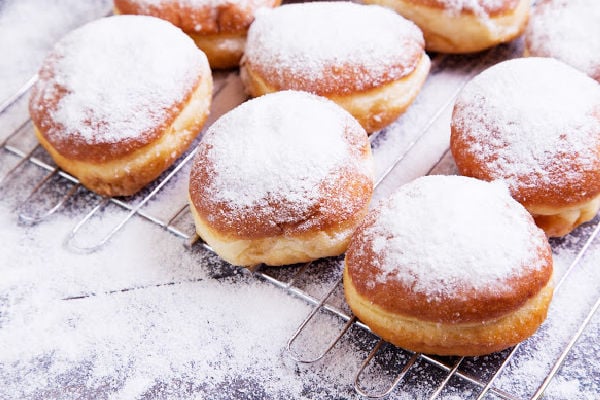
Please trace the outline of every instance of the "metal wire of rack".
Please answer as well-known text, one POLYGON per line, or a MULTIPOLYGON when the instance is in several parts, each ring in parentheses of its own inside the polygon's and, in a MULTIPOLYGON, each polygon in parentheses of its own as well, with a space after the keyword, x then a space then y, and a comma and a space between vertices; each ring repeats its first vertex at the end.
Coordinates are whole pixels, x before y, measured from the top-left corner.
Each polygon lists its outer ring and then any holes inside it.
MULTIPOLYGON (((318 362, 335 349, 336 345, 351 333, 355 327, 372 335, 368 327, 356 319, 346 308, 332 304, 330 298, 340 291, 341 276, 333 282, 324 295, 316 296, 297 286, 296 282, 311 272, 311 262, 296 268, 292 274, 279 277, 275 269, 258 267, 252 271, 259 278, 276 286, 301 299, 312 306, 312 310, 289 339, 284 353, 297 362, 308 364, 318 362), (294 345, 314 318, 322 312, 339 319, 342 326, 331 342, 315 355, 306 356, 295 349, 294 345)), ((174 222, 189 215, 188 205, 182 206, 168 218, 160 218, 144 210, 144 206, 152 199, 178 174, 186 167, 196 152, 191 150, 153 184, 139 195, 127 198, 96 197, 96 202, 67 235, 65 243, 70 249, 80 252, 92 252, 104 246, 122 230, 133 217, 140 217, 153 223, 182 239, 188 247, 198 242, 207 249, 212 251, 209 246, 198 240, 196 233, 180 229, 174 222), (109 229, 108 233, 89 246, 77 245, 77 238, 82 228, 95 216, 103 212, 108 205, 116 206, 125 212, 125 217, 109 229)), ((369 390, 362 377, 378 355, 390 347, 380 338, 372 348, 353 378, 355 391, 362 396, 372 398, 382 398, 397 392, 402 381, 419 365, 425 365, 438 376, 437 382, 429 388, 428 398, 438 398, 455 378, 475 388, 471 397, 481 399, 490 396, 510 400, 523 398, 495 386, 497 380, 518 351, 519 345, 497 355, 497 366, 483 378, 462 368, 466 362, 478 362, 464 357, 456 358, 438 357, 415 353, 391 346, 391 351, 404 361, 395 377, 387 387, 378 391, 369 390)), ((44 157, 39 144, 26 151, 10 143, 20 135, 32 135, 31 121, 27 120, 19 125, 0 140, 0 147, 3 152, 16 156, 20 160, 0 177, 0 188, 27 166, 33 166, 43 171, 45 175, 35 183, 29 194, 16 208, 20 219, 28 223, 40 223, 60 210, 68 200, 84 189, 77 179, 56 167, 48 157, 44 157), (52 205, 42 210, 29 210, 28 206, 46 185, 50 185, 55 178, 69 183, 71 188, 60 195, 52 205)), ((428 118, 418 131, 389 165, 383 167, 377 181, 377 187, 397 168, 417 145, 425 138, 432 127, 451 106, 454 98, 467 80, 486 66, 513 54, 514 50, 500 47, 479 58, 466 60, 471 66, 465 70, 458 84, 447 98, 428 118)), ((561 352, 544 380, 529 398, 536 399, 541 397, 600 306, 599 298, 561 352)), ((555 286, 557 292, 571 273, 581 261, 600 231, 600 221, 596 221, 595 227, 577 254, 555 286)), ((0 105, 0 117, 10 112, 13 107, 23 99, 35 81, 35 75, 16 93, 0 105)), ((216 78, 213 102, 218 104, 220 96, 227 97, 225 89, 237 75, 233 72, 216 78)), ((432 74, 452 68, 455 58, 438 55, 433 58, 432 74)), ((427 173, 434 173, 448 157, 447 150, 433 164, 427 173)), ((380 136, 386 135, 381 133, 371 136, 372 145, 376 147, 380 136)), ((339 260, 330 260, 340 271, 342 266, 339 260)), ((87 296, 87 295, 63 299, 70 300, 87 296)))

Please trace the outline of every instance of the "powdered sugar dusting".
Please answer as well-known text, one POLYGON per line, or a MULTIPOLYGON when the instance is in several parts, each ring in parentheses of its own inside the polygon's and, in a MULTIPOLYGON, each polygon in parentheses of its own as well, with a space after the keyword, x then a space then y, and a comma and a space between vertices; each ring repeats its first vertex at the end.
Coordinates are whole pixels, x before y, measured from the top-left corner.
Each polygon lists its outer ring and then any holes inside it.
POLYGON ((0 87, 0 103, 14 93, 31 77, 36 73, 44 56, 54 43, 68 31, 108 12, 112 1, 108 0, 92 0, 84 2, 77 0, 43 1, 43 12, 40 12, 39 0, 3 0, 0 4, 0 47, 3 55, 0 59, 0 76, 2 80, 0 87))
POLYGON ((47 64, 40 73, 41 79, 37 84, 39 97, 32 101, 36 106, 55 97, 58 92, 66 92, 57 105, 51 116, 59 128, 49 130, 48 135, 67 135, 91 143, 114 143, 139 136, 163 124, 172 111, 194 87, 206 62, 205 57, 187 36, 167 22, 152 17, 134 16, 118 16, 98 20, 72 32, 57 44, 47 64))
POLYGON ((509 277, 522 274, 524 269, 538 269, 542 266, 537 258, 538 249, 546 240, 542 232, 536 228, 525 209, 511 198, 505 185, 499 182, 490 183, 469 178, 456 176, 428 176, 414 181, 403 186, 377 209, 376 222, 366 230, 365 236, 382 238, 373 242, 372 249, 381 255, 379 281, 394 279, 433 299, 465 289, 501 289, 509 277))
POLYGON ((600 3, 596 0, 553 0, 541 2, 535 8, 526 31, 526 39, 529 52, 533 55, 540 56, 555 57, 579 69, 600 81, 600 3))
POLYGON ((485 164, 493 178, 505 180, 512 189, 525 186, 556 185, 579 180, 586 171, 596 167, 598 160, 597 149, 600 145, 600 121, 591 114, 600 110, 600 84, 563 63, 552 59, 536 58, 526 58, 503 62, 483 72, 467 84, 457 99, 452 123, 457 133, 468 138, 466 151, 485 164), (565 163, 575 155, 578 168, 565 168, 565 163))
POLYGON ((464 12, 471 13, 490 30, 494 31, 503 28, 496 25, 490 16, 505 7, 506 0, 442 0, 444 12, 452 18, 460 16, 464 12))
MULTIPOLYGON (((102 251, 90 255, 74 254, 61 245, 65 236, 98 199, 82 190, 75 201, 44 222, 31 226, 19 222, 13 207, 27 196, 43 172, 31 163, 24 163, 14 178, 3 182, 0 195, 0 399, 86 398, 139 399, 333 399, 362 399, 354 391, 352 379, 378 339, 355 325, 323 360, 310 364, 292 362, 281 349, 311 308, 306 302, 253 276, 244 269, 232 268, 198 246, 186 251, 180 239, 164 231, 155 224, 135 216, 102 251), (58 299, 83 293, 99 293, 87 299, 63 301, 58 299)), ((598 295, 600 242, 596 239, 553 300, 547 330, 542 329, 528 341, 527 358, 516 357, 496 387, 517 398, 530 398, 534 392, 520 391, 521 387, 538 388, 549 368, 538 368, 540 358, 553 361, 577 326, 574 322, 587 313, 598 295)), ((19 64, 14 50, 24 36, 36 33, 45 38, 57 37, 55 27, 104 15, 98 1, 3 0, 0 17, 15 4, 27 6, 31 13, 19 13, 26 22, 17 26, 14 14, 0 23, 1 28, 10 27, 0 41, 2 61, 19 64), (85 7, 96 11, 82 17, 85 7)), ((549 399, 596 399, 600 390, 600 369, 598 335, 600 324, 598 312, 543 397, 549 399)), ((373 149, 379 166, 392 162, 390 147, 405 148, 406 133, 415 133, 450 95, 452 80, 468 76, 462 68, 480 61, 472 58, 459 65, 444 66, 425 89, 427 108, 418 108, 419 120, 402 118, 400 129, 386 131, 384 145, 373 149)), ((430 397, 447 371, 421 358, 409 371, 402 383, 389 395, 390 399, 418 399, 430 397)), ((384 389, 392 382, 412 354, 385 344, 374 359, 380 368, 369 368, 360 381, 365 386, 384 389)), ((397 169, 426 172, 446 140, 450 116, 445 114, 430 133, 397 169)), ((313 265, 292 285, 320 298, 339 275, 337 265, 324 260, 313 265)), ((599 220, 558 241, 552 240, 557 277, 569 265, 599 220)), ((320 311, 313 320, 317 320, 300 347, 315 354, 329 344, 327 336, 339 332, 345 322, 320 311)), ((164 221, 186 200, 186 186, 178 183, 187 179, 184 171, 163 190, 151 209, 143 208, 164 221)), ((461 371, 485 382, 503 359, 503 353, 463 360, 461 371)), ((440 396, 445 399, 474 398, 482 388, 463 379, 451 379, 440 396)), ((37 46, 24 46, 26 65, 37 64, 41 58, 37 46)), ((267 270, 285 281, 299 270, 296 266, 267 270)), ((17 159, 5 151, 0 158, 0 170, 7 171, 17 159)), ((0 73, 1 88, 7 95, 15 75, 0 73)), ((111 218, 100 225, 108 231, 119 218, 112 206, 107 211, 111 218)), ((193 221, 187 216, 178 225, 193 233, 193 221)), ((215 97, 217 110, 230 101, 228 95, 215 97)), ((344 303, 341 288, 334 293, 334 305, 344 303)), ((37 65, 15 82, 20 84, 37 69, 37 65)), ((28 131, 19 143, 35 142, 28 131)), ((43 206, 50 206, 54 196, 43 196, 43 206)), ((389 186, 398 186, 398 177, 384 181, 389 186)), ((6 135, 9 131, 4 124, 8 111, 0 122, 6 135)), ((442 358, 440 362, 449 365, 454 359, 442 358)))
POLYGON ((211 126, 204 137, 201 146, 208 148, 207 157, 214 166, 215 175, 208 190, 212 199, 225 202, 238 211, 263 204, 267 207, 268 200, 280 202, 283 197, 298 212, 305 211, 318 202, 321 197, 319 185, 337 169, 344 167, 353 167, 367 174, 371 165, 345 165, 351 159, 351 149, 345 137, 349 124, 357 124, 350 115, 332 102, 304 92, 284 91, 261 97, 245 103, 222 117, 211 126))
POLYGON ((442 0, 441 2, 444 6, 445 11, 451 14, 456 15, 461 13, 461 11, 466 10, 474 12, 477 16, 489 15, 489 11, 501 9, 505 4, 507 0, 442 0))
POLYGON ((411 71, 415 63, 415 54, 422 50, 423 38, 419 29, 411 22, 403 18, 392 11, 378 6, 368 6, 345 2, 317 2, 313 3, 291 4, 273 9, 261 9, 256 14, 256 19, 249 31, 245 57, 254 64, 273 66, 269 71, 276 76, 268 78, 282 82, 281 69, 297 77, 299 81, 314 82, 324 80, 325 67, 343 68, 347 74, 355 69, 358 76, 366 74, 363 81, 372 82, 381 81, 394 68, 401 68, 396 72, 400 77, 411 71))
POLYGON ((223 4, 232 3, 234 4, 241 3, 241 0, 135 0, 139 5, 148 9, 151 7, 160 7, 172 5, 176 5, 180 7, 196 7, 198 8, 206 6, 212 6, 216 4, 223 4))

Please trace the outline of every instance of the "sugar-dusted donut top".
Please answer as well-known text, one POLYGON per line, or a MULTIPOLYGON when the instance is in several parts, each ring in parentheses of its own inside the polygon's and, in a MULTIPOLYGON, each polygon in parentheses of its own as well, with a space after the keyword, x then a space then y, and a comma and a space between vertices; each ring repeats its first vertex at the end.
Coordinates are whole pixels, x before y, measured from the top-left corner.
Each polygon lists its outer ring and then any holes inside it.
POLYGON ((423 55, 423 36, 418 27, 391 10, 379 6, 363 5, 347 2, 313 2, 286 5, 273 9, 262 9, 257 12, 255 21, 249 29, 245 55, 242 64, 259 73, 262 79, 278 90, 291 89, 308 91, 322 95, 343 94, 371 89, 408 75, 413 71, 423 55))
POLYGON ((543 232, 537 228, 528 212, 511 197, 505 185, 501 183, 491 183, 461 176, 426 176, 407 184, 370 212, 353 237, 346 255, 346 266, 359 294, 387 310, 428 320, 465 322, 496 318, 519 307, 547 284, 552 272, 551 250, 543 232))
POLYGON ((457 98, 452 119, 451 149, 461 174, 488 180, 501 179, 508 184, 514 197, 527 206, 542 205, 554 207, 582 203, 600 194, 600 84, 584 74, 561 62, 547 58, 523 58, 500 63, 484 71, 467 84, 457 98))
POLYGON ((246 102, 219 118, 207 131, 202 139, 191 171, 190 193, 191 199, 199 214, 207 223, 224 234, 249 239, 335 227, 368 204, 373 188, 373 167, 367 134, 351 115, 331 101, 304 92, 285 91, 263 96, 246 102))
POLYGON ((261 7, 274 7, 280 4, 280 0, 114 0, 115 7, 121 14, 135 14, 148 15, 167 20, 188 33, 206 34, 233 33, 242 33, 246 31, 254 19, 254 12, 261 7))
POLYGON ((97 20, 73 31, 59 41, 43 63, 30 100, 30 111, 34 122, 44 137, 64 156, 80 160, 103 161, 123 156, 157 139, 175 118, 200 82, 210 72, 205 56, 188 36, 168 22, 156 18, 141 16, 117 16, 97 20))
POLYGON ((538 1, 531 16, 526 32, 526 43, 529 53, 534 56, 555 57, 569 64, 586 73, 600 82, 600 0, 546 0, 538 1))
POLYGON ((405 0, 406 2, 441 9, 450 16, 456 16, 462 14, 472 14, 479 17, 493 17, 505 14, 515 9, 521 0, 405 0))

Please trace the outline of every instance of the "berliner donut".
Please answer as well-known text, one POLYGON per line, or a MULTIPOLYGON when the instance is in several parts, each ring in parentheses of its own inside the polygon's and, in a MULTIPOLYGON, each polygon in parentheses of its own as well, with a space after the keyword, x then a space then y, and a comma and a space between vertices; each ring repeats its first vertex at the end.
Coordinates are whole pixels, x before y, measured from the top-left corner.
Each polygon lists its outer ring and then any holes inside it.
POLYGON ((199 48, 205 53, 212 68, 228 68, 237 67, 244 51, 248 28, 254 19, 254 14, 260 7, 277 7, 282 0, 138 0, 114 0, 114 14, 133 14, 154 16, 168 21, 180 28, 194 40, 199 48))
POLYGON ((115 16, 94 21, 72 32, 59 41, 41 67, 38 80, 33 88, 29 108, 36 134, 41 144, 50 154, 58 166, 79 179, 82 184, 98 194, 112 196, 131 195, 156 178, 184 152, 198 134, 207 117, 212 99, 212 76, 206 57, 187 36, 171 24, 156 18, 139 16, 115 16))
POLYGON ((422 34, 414 24, 391 11, 381 7, 361 5, 348 2, 315 2, 285 5, 274 9, 264 9, 256 14, 256 19, 249 30, 246 51, 241 62, 241 76, 249 94, 256 97, 264 94, 287 89, 311 92, 331 99, 350 112, 369 133, 379 130, 397 119, 413 101, 427 77, 431 62, 424 52, 422 34))
POLYGON ((422 30, 425 37, 426 47, 428 51, 447 53, 471 53, 481 51, 502 43, 509 42, 522 34, 526 26, 529 14, 530 0, 365 0, 366 3, 383 5, 393 9, 405 17, 415 22, 422 30))
POLYGON ((429 176, 420 178, 403 186, 369 213, 352 238, 345 256, 344 288, 347 301, 355 315, 380 337, 398 346, 417 352, 445 355, 473 356, 491 353, 514 345, 531 336, 545 319, 553 291, 551 279, 553 268, 551 249, 543 232, 537 228, 528 212, 511 197, 505 185, 500 182, 491 183, 461 176, 429 176))
POLYGON ((596 0, 545 0, 537 2, 533 10, 525 35, 525 54, 529 56, 550 57, 556 58, 586 73, 593 78, 600 82, 600 2, 596 0))
POLYGON ((344 252, 351 235, 367 211, 373 189, 373 168, 371 152, 367 134, 351 115, 329 100, 305 92, 284 91, 257 98, 244 103, 221 117, 208 129, 201 141, 192 167, 189 192, 197 233, 224 259, 233 265, 252 266, 259 264, 280 265, 307 262, 321 257, 338 255, 344 252))
POLYGON ((508 184, 512 195, 532 213, 537 224, 550 236, 563 236, 584 222, 593 218, 600 206, 600 84, 579 71, 559 61, 549 58, 523 58, 500 63, 484 71, 466 85, 456 100, 452 117, 450 146, 460 174, 487 180, 503 180, 508 184))

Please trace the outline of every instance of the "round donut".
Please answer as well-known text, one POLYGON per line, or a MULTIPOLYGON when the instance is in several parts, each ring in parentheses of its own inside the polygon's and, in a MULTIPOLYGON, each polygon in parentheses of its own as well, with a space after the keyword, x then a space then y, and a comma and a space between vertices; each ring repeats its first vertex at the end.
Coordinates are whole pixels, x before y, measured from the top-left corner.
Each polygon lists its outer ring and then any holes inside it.
POLYGON ((425 37, 427 51, 457 54, 478 52, 489 48, 501 43, 509 42, 522 34, 527 24, 531 0, 365 0, 365 3, 377 4, 391 8, 400 14, 416 23, 422 30, 425 37))
POLYGON ((241 266, 294 264, 343 253, 354 230, 368 210, 373 188, 373 163, 367 134, 351 115, 329 100, 305 92, 283 91, 257 98, 244 103, 221 117, 209 128, 201 140, 191 171, 189 195, 197 232, 222 258, 232 264, 241 266))
POLYGON ((296 90, 305 91, 329 98, 350 112, 370 134, 388 125, 398 118, 414 100, 429 73, 430 61, 423 49, 423 38, 419 29, 413 24, 390 10, 376 6, 361 5, 348 2, 316 2, 284 5, 275 9, 264 9, 257 13, 255 21, 249 30, 246 51, 241 62, 241 77, 249 94, 254 97, 281 90, 296 90))
POLYGON ((554 59, 533 57, 512 60, 499 63, 483 72, 467 84, 457 98, 452 115, 450 146, 460 174, 487 180, 503 180, 508 184, 512 195, 532 213, 537 224, 550 236, 563 236, 582 223, 593 218, 600 207, 600 84, 574 68, 554 59))
POLYGON ((492 183, 461 176, 429 176, 420 178, 403 186, 369 213, 352 238, 345 256, 344 285, 346 299, 354 314, 376 334, 395 345, 417 352, 444 355, 473 356, 488 354, 513 346, 533 334, 546 317, 553 292, 552 277, 553 265, 551 249, 543 232, 537 228, 528 212, 511 197, 505 185, 499 181, 492 183))
POLYGON ((58 42, 41 67, 38 80, 33 87, 29 107, 37 138, 59 167, 76 177, 87 188, 101 195, 114 196, 131 195, 156 178, 184 152, 198 134, 206 119, 212 99, 212 76, 206 57, 185 34, 168 22, 156 18, 139 16, 117 16, 97 20, 73 31, 58 42))
POLYGON ((246 40, 247 31, 254 19, 254 13, 261 7, 277 7, 282 0, 114 0, 114 14, 133 14, 154 16, 168 21, 180 28, 195 41, 196 45, 205 53, 212 68, 230 68, 237 67, 243 54, 246 40))
POLYGON ((537 2, 533 10, 525 35, 525 55, 532 56, 556 58, 584 72, 593 78, 600 82, 600 2, 596 0, 543 0, 537 2))

